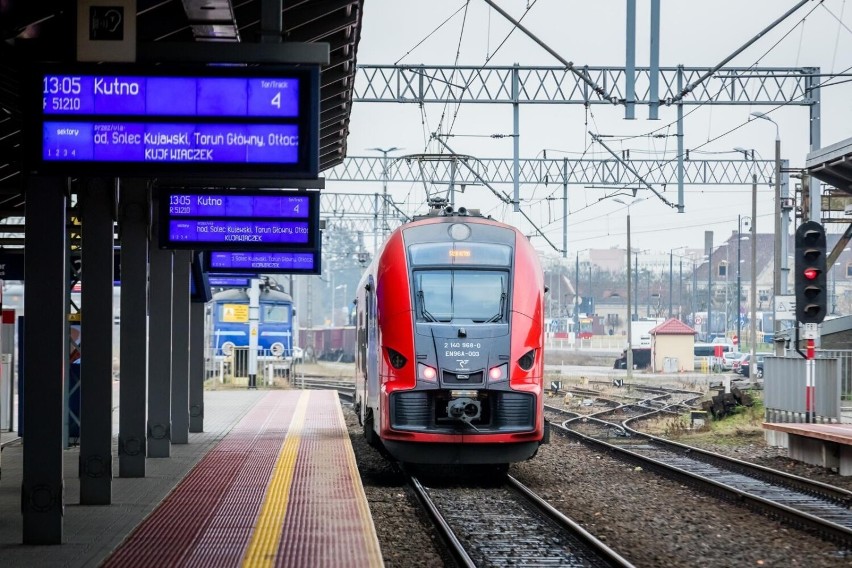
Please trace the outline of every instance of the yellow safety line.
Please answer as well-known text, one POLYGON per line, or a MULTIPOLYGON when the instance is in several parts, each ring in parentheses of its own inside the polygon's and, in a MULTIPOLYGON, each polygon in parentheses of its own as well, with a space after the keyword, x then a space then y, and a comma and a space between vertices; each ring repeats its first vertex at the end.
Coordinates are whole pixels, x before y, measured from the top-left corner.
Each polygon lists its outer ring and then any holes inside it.
POLYGON ((243 560, 242 566, 251 567, 272 566, 280 543, 283 521, 286 513, 299 445, 310 395, 310 391, 302 391, 282 446, 282 449, 276 462, 252 538, 243 560))
MULTIPOLYGON (((361 519, 370 520, 366 523, 368 530, 363 536, 365 548, 368 554, 368 566, 375 567, 380 567, 384 566, 382 554, 370 511, 366 500, 363 486, 351 442, 347 433, 344 438, 346 449, 346 460, 350 478, 357 501, 357 506, 361 519)), ((338 422, 342 427, 343 432, 348 432, 341 405, 337 405, 338 422)))

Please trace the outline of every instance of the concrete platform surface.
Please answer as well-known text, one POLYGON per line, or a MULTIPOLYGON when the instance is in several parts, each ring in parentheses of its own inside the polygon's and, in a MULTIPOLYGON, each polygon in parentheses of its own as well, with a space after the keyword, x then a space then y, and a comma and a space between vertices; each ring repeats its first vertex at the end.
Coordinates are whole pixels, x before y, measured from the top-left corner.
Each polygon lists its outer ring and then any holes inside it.
MULTIPOLYGON (((171 445, 171 458, 147 458, 145 478, 114 478, 112 485, 112 504, 108 506, 79 506, 79 482, 78 475, 79 447, 64 451, 65 506, 62 546, 22 546, 21 496, 23 447, 19 442, 8 445, 2 449, 2 476, 0 480, 0 566, 7 568, 96 567, 148 515, 207 452, 216 445, 265 393, 264 391, 225 390, 205 392, 205 432, 189 434, 189 444, 171 445)), ((113 439, 113 471, 118 472, 117 439, 113 439)), ((4 433, 3 440, 15 437, 14 433, 4 433)))

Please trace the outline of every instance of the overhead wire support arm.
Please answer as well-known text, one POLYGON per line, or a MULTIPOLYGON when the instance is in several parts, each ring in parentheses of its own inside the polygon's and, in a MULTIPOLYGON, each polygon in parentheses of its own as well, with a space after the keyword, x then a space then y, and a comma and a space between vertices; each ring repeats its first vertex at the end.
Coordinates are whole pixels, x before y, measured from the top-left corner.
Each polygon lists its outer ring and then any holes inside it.
MULTIPOLYGON (((681 100, 690 93, 697 87, 717 72, 726 64, 753 44, 805 4, 814 0, 800 0, 797 4, 781 16, 715 66, 707 71, 698 79, 684 87, 676 96, 669 100, 661 101, 668 105, 674 104, 681 100)), ((821 3, 825 0, 817 0, 821 3)))
POLYGON ((667 205, 673 208, 677 206, 669 201, 648 183, 645 180, 633 167, 605 144, 599 136, 590 131, 588 132, 594 140, 602 146, 620 163, 630 172, 646 187, 650 190, 663 202, 667 205))
MULTIPOLYGON (((477 172, 465 161, 460 161, 461 164, 470 171, 470 173, 496 196, 502 201, 507 204, 517 204, 504 192, 500 192, 493 187, 477 172)), ((517 210, 530 224, 535 230, 537 234, 543 238, 556 252, 566 252, 557 247, 538 227, 526 213, 521 209, 517 210)), ((432 138, 439 142, 443 147, 453 155, 458 155, 455 151, 446 144, 438 135, 433 133, 432 138)))
POLYGON ((501 8, 492 0, 482 0, 485 2, 541 47, 564 65, 565 68, 569 70, 585 83, 596 93, 603 99, 615 104, 623 102, 590 79, 586 73, 582 73, 575 68, 574 63, 565 59, 551 48, 534 34, 501 8))

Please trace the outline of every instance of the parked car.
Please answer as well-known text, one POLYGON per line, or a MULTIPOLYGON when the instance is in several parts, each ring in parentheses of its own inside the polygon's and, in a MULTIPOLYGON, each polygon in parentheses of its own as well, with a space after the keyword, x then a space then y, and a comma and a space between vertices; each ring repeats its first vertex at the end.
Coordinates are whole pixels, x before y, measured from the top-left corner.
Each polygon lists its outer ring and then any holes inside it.
MULTIPOLYGON (((750 377, 750 355, 746 355, 740 362, 738 372, 745 377, 750 377)), ((764 366, 764 355, 760 354, 756 354, 755 358, 756 364, 756 378, 763 378, 764 366)))
POLYGON ((722 369, 727 371, 733 370, 733 366, 735 362, 743 358, 746 354, 735 351, 731 351, 723 353, 722 358, 722 369))
POLYGON ((740 367, 744 359, 748 357, 748 353, 742 353, 739 358, 732 360, 731 365, 731 371, 735 373, 740 373, 740 367))

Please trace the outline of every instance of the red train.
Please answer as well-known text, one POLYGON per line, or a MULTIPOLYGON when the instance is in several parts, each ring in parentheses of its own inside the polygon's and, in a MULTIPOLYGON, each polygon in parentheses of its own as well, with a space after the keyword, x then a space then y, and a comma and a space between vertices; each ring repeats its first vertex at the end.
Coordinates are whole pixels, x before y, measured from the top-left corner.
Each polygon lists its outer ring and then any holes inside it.
POLYGON ((549 431, 543 415, 544 280, 537 254, 521 231, 466 209, 438 208, 393 231, 362 277, 356 294, 356 408, 368 441, 400 462, 426 464, 492 464, 503 466, 533 457, 540 444, 547 442, 549 431))

